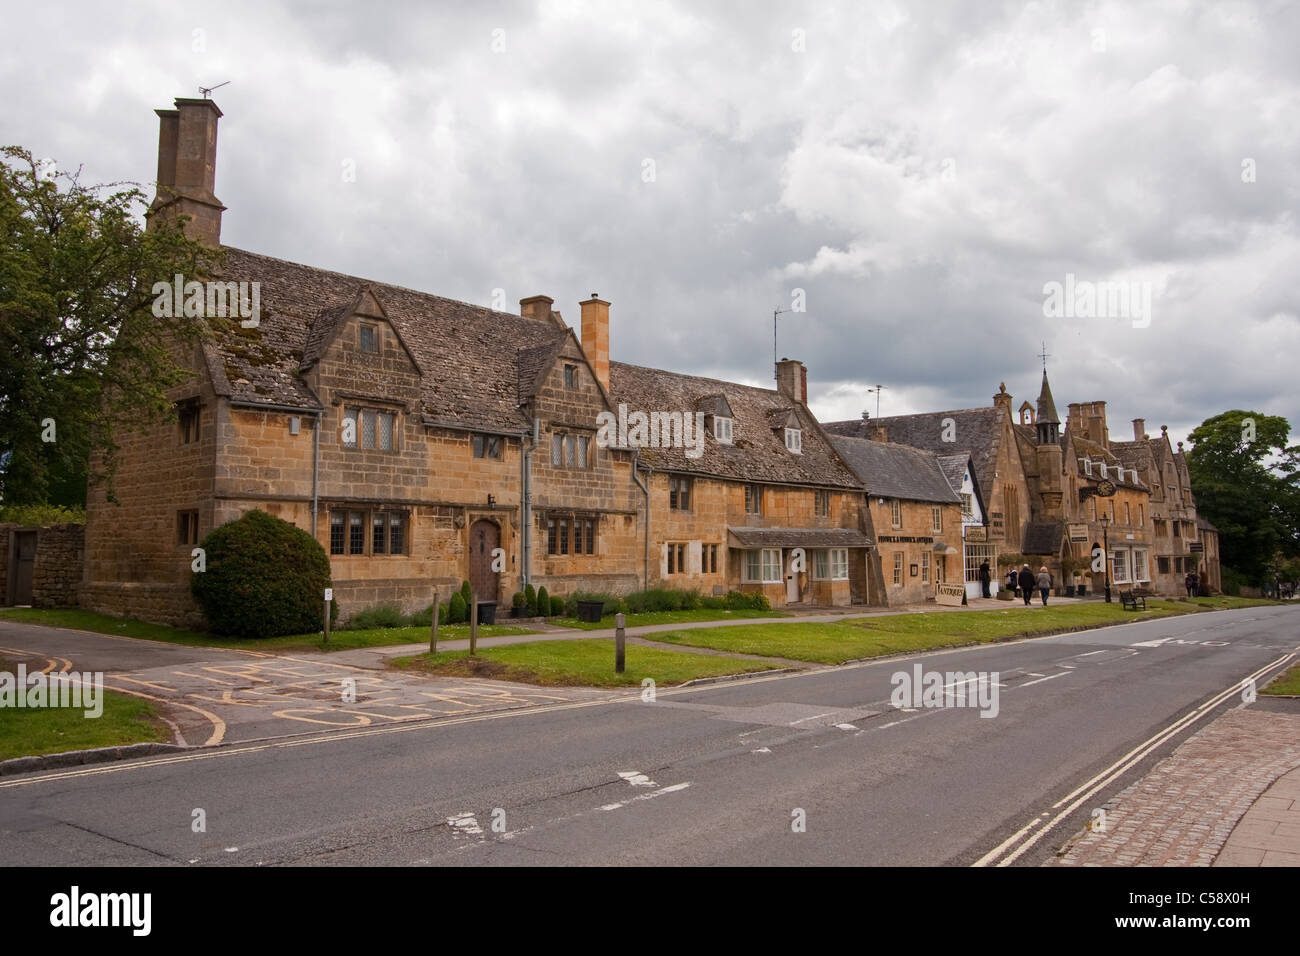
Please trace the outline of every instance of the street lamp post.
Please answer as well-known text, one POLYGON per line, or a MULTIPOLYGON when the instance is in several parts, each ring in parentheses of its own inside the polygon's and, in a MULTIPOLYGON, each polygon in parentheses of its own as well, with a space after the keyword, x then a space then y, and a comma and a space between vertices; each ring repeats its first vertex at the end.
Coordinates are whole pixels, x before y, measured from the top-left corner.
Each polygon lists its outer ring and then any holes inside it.
POLYGON ((1103 547, 1105 567, 1104 566, 1105 576, 1105 603, 1112 603, 1112 596, 1110 574, 1108 531, 1110 520, 1110 516, 1104 512, 1101 518, 1103 526, 1103 547))

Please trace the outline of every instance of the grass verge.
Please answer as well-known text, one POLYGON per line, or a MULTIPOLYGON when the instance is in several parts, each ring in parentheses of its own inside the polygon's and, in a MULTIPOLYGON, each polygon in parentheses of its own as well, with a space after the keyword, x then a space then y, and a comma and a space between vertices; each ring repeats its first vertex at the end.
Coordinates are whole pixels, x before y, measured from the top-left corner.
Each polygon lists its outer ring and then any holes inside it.
MULTIPOLYGON (((228 649, 334 651, 425 642, 429 640, 429 628, 411 627, 332 631, 328 645, 323 644, 319 633, 256 639, 224 638, 202 632, 144 622, 81 609, 46 609, 17 608, 0 610, 0 619, 56 627, 70 628, 184 645, 228 649)), ((533 633, 530 628, 502 625, 484 625, 479 627, 479 637, 503 636, 533 633)), ((439 640, 468 639, 469 624, 439 626, 439 640)))
POLYGON ((1042 608, 1037 606, 966 612, 932 612, 849 619, 831 623, 786 623, 654 633, 654 641, 714 649, 734 653, 758 654, 829 664, 901 653, 1043 635, 1128 621, 1148 620, 1196 611, 1192 607, 1164 601, 1149 601, 1147 611, 1124 611, 1119 604, 1092 603, 1042 608))
POLYGON ((389 664, 395 668, 445 676, 489 678, 548 686, 582 686, 605 687, 640 686, 643 679, 650 678, 659 686, 678 684, 697 678, 754 672, 773 669, 768 663, 721 656, 665 650, 630 644, 626 646, 625 673, 614 673, 614 639, 544 641, 481 649, 472 660, 464 650, 395 658, 389 664))
MULTIPOLYGON (((641 626, 758 618, 782 618, 791 616, 786 612, 779 611, 712 609, 698 609, 677 611, 661 611, 625 614, 625 626, 629 628, 641 626)), ((560 626, 584 630, 611 629, 615 627, 614 615, 608 615, 599 622, 584 622, 569 617, 549 619, 549 623, 560 626)))
POLYGON ((1300 664, 1294 664, 1271 682, 1261 693, 1269 695, 1300 695, 1300 664))
MULTIPOLYGON (((29 708, 0 707, 0 760, 145 742, 168 742, 172 736, 151 702, 105 689, 102 714, 94 718, 86 718, 84 708, 60 707, 29 708)), ((15 665, 0 659, 0 670, 16 673, 15 665)))

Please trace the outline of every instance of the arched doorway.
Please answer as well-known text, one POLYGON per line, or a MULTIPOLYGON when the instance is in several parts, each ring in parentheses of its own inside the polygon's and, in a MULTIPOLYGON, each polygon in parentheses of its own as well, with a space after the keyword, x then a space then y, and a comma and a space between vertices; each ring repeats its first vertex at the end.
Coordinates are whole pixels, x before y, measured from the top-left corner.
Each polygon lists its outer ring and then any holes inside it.
POLYGON ((493 570, 493 556, 500 543, 500 527, 494 522, 483 518, 474 522, 469 528, 470 555, 468 579, 475 594, 479 600, 498 601, 498 589, 499 573, 493 570))

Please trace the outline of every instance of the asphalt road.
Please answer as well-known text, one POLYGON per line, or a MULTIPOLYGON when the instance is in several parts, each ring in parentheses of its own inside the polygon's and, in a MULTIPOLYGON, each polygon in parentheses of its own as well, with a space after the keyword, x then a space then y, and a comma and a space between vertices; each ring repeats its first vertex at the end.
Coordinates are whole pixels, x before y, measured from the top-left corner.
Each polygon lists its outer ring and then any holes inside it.
POLYGON ((846 864, 955 865, 1041 862, 1088 821, 1089 813, 1225 707, 1241 705, 1241 681, 1287 655, 1300 645, 1300 608, 1263 608, 1180 617, 1054 637, 658 693, 653 703, 631 696, 612 701, 584 701, 225 748, 0 780, 0 864, 486 865, 539 864, 846 864), (919 664, 928 672, 998 672, 998 715, 984 718, 976 707, 897 709, 890 705, 891 675, 919 664), (196 810, 202 810, 205 829, 195 833, 196 810))

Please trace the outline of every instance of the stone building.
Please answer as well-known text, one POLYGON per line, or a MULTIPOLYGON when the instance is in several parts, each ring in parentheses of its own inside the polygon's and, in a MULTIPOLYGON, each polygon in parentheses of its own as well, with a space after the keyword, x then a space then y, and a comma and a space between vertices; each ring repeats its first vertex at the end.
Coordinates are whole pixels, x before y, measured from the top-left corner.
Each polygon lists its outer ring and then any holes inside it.
POLYGON ((801 362, 786 359, 778 363, 776 390, 611 362, 611 392, 622 414, 697 415, 702 431, 697 450, 678 446, 638 449, 638 468, 649 489, 649 586, 698 588, 705 593, 731 590, 762 591, 774 605, 798 604, 839 605, 868 602, 867 555, 872 543, 870 520, 863 507, 861 483, 841 459, 806 404, 806 372, 801 362))
MULTIPOLYGON (((467 578, 480 598, 506 601, 528 582, 562 595, 580 591, 626 592, 647 585, 764 591, 775 604, 867 601, 866 554, 872 542, 859 484, 808 410, 802 364, 782 362, 780 389, 761 389, 610 362, 610 303, 594 294, 581 304, 581 341, 545 295, 521 300, 519 316, 221 245, 225 262, 207 284, 246 283, 260 294, 257 320, 211 318, 213 338, 179 358, 194 374, 174 391, 176 422, 123 434, 112 502, 103 486, 88 495, 83 606, 167 623, 202 623, 189 591, 193 550, 211 529, 257 508, 309 530, 330 556, 334 590, 344 618, 364 607, 387 603, 414 612, 467 578), (601 423, 621 407, 703 417, 708 423, 698 458, 676 449, 601 442, 601 423)), ((159 189, 149 218, 183 214, 191 237, 219 246, 223 205, 214 197, 217 108, 211 100, 177 99, 175 110, 160 110, 159 189)))
POLYGON ((871 569, 873 591, 882 595, 884 604, 895 605, 917 603, 934 600, 936 584, 964 581, 962 557, 963 527, 962 500, 950 483, 939 456, 907 446, 840 435, 832 438, 835 448, 865 486, 871 520, 876 533, 877 550, 872 554, 871 569))

